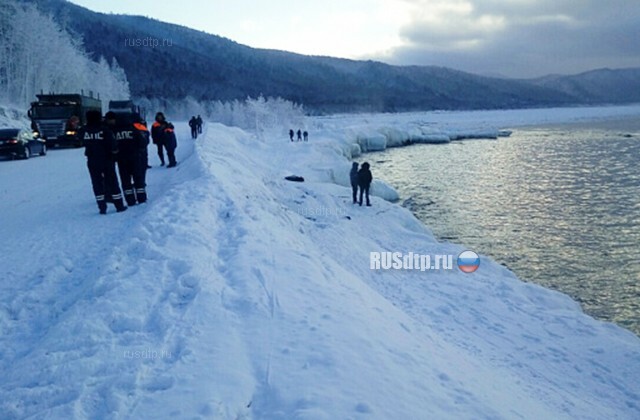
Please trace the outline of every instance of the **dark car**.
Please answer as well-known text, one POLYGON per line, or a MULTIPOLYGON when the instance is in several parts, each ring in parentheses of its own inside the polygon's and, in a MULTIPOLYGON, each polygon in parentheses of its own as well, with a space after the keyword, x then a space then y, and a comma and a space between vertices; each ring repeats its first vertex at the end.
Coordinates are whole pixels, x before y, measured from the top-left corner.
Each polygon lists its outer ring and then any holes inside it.
POLYGON ((35 137, 32 130, 12 128, 4 128, 0 130, 0 155, 8 156, 12 158, 18 158, 27 159, 34 155, 38 154, 42 156, 46 155, 47 151, 45 141, 39 138, 35 137))

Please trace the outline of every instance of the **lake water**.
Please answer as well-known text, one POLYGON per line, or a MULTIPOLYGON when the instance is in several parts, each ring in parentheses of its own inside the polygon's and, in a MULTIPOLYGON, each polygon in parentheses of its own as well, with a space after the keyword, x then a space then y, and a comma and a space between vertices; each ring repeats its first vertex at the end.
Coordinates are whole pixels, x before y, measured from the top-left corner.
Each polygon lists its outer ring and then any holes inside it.
POLYGON ((586 312, 597 318, 614 322, 640 335, 640 141, 639 122, 515 129, 511 137, 497 140, 471 140, 441 145, 415 145, 367 155, 363 158, 371 163, 374 176, 385 180, 397 188, 406 207, 431 228, 439 239, 462 244, 507 266, 522 279, 564 292, 580 302, 586 312))

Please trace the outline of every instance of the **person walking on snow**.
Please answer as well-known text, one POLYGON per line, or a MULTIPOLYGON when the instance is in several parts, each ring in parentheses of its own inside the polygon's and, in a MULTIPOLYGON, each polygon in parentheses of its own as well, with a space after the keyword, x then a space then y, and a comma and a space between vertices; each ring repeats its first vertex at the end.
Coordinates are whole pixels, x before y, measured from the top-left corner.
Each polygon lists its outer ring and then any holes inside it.
POLYGON ((353 204, 355 204, 359 201, 357 200, 358 184, 358 168, 359 164, 357 162, 353 162, 352 167, 350 173, 350 181, 352 189, 352 192, 353 204))
POLYGON ((308 132, 306 131, 304 131, 303 134, 304 141, 307 142, 308 140, 308 132))
POLYGON ((294 140, 294 130, 292 129, 289 130, 289 136, 292 143, 294 140))
POLYGON ((297 134, 297 141, 301 141, 302 139, 302 133, 300 129, 298 129, 297 134))
POLYGON ((362 206, 363 202, 363 194, 367 195, 366 196, 366 205, 371 206, 369 198, 369 191, 372 180, 372 174, 370 170, 370 166, 368 162, 364 162, 361 168, 358 172, 358 185, 360 189, 359 198, 359 205, 362 206))
POLYGON ((192 139, 197 139, 198 135, 198 125, 197 120, 195 116, 192 116, 192 117, 189 122, 189 125, 191 129, 191 133, 192 139))
POLYGON ((197 129, 198 133, 201 134, 202 134, 203 122, 203 120, 199 114, 196 119, 197 129))
POLYGON ((102 115, 100 111, 93 110, 86 113, 87 124, 79 130, 78 134, 83 143, 87 160, 87 166, 90 174, 93 190, 100 214, 107 214, 107 201, 113 202, 118 213, 126 210, 115 170, 115 161, 118 150, 116 141, 111 131, 105 127, 102 121, 102 115))

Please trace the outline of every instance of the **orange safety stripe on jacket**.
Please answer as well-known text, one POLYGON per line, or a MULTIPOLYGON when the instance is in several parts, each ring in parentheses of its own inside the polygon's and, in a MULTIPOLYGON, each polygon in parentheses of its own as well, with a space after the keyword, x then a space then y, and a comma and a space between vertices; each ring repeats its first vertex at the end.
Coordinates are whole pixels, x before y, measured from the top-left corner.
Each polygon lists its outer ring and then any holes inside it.
POLYGON ((168 128, 164 130, 167 132, 173 132, 175 131, 171 128, 168 128))
POLYGON ((148 131, 147 127, 144 124, 140 123, 134 123, 134 128, 135 128, 140 131, 148 131))
POLYGON ((161 124, 160 123, 156 121, 156 122, 153 123, 153 127, 156 128, 154 127, 159 127, 161 124))

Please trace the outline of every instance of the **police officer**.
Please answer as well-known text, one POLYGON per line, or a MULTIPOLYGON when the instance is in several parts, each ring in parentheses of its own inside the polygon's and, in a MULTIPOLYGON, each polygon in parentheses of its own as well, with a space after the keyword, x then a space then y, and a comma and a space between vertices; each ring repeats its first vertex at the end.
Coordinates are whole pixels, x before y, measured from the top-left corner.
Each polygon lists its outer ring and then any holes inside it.
POLYGON ((136 188, 136 196, 138 203, 142 204, 147 201, 146 182, 146 170, 151 167, 148 164, 148 154, 147 150, 148 148, 150 135, 146 123, 143 118, 138 115, 135 115, 134 122, 134 127, 140 136, 140 141, 138 145, 138 149, 136 167, 134 174, 134 185, 136 188))
POLYGON ((133 114, 117 114, 109 111, 106 115, 106 121, 108 126, 111 130, 118 146, 117 162, 122 188, 126 202, 130 206, 146 202, 146 156, 142 150, 146 152, 147 140, 142 134, 146 129, 133 114))
POLYGON ((99 208, 100 214, 106 214, 107 208, 107 201, 113 202, 118 213, 128 209, 124 205, 115 170, 115 160, 117 152, 117 145, 111 131, 104 126, 102 122, 102 116, 100 112, 95 110, 86 112, 86 118, 87 122, 86 126, 80 129, 78 134, 85 148, 85 154, 95 197, 99 208))

